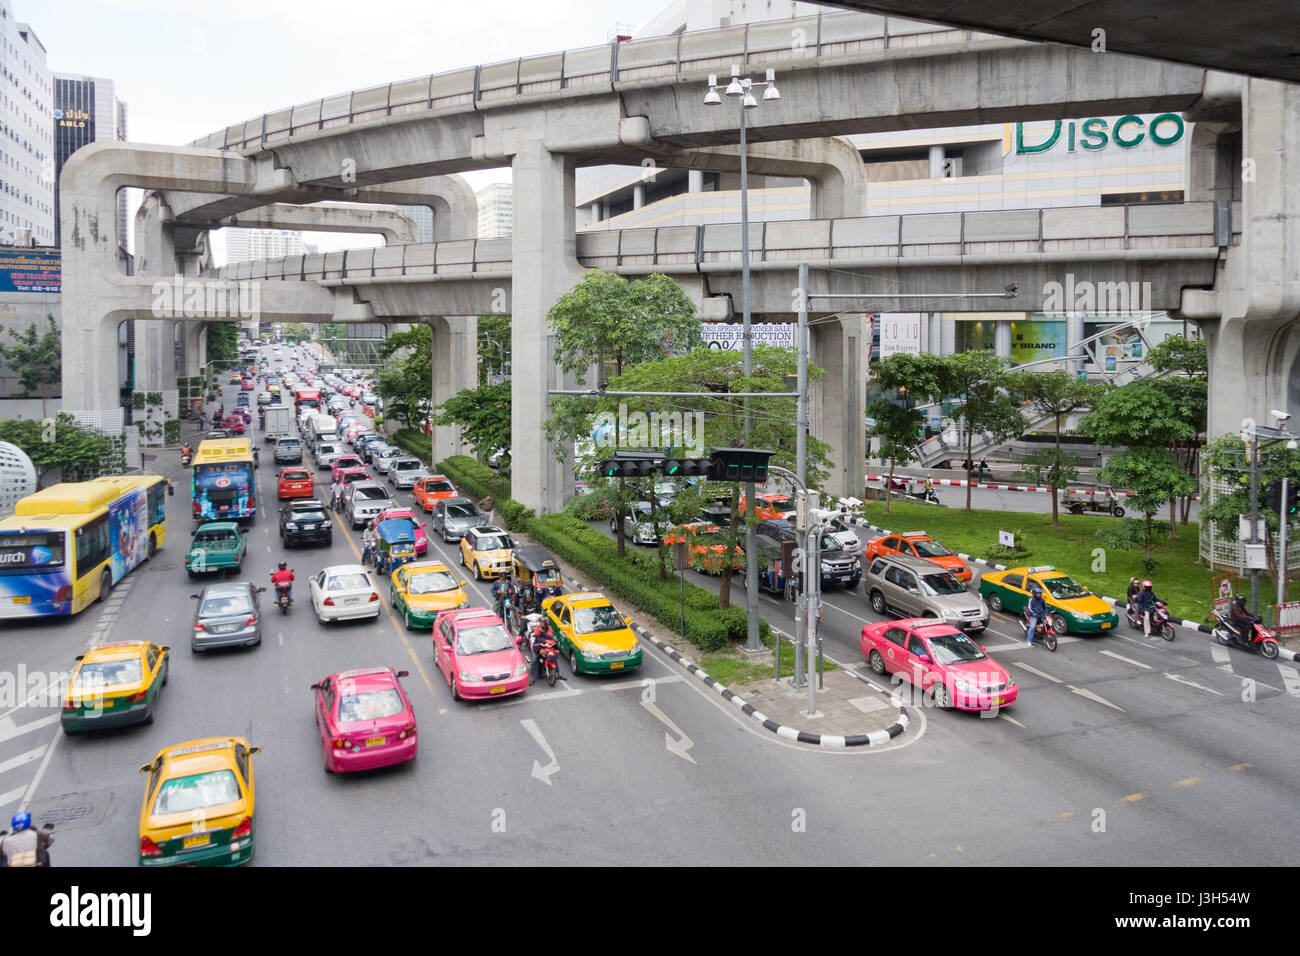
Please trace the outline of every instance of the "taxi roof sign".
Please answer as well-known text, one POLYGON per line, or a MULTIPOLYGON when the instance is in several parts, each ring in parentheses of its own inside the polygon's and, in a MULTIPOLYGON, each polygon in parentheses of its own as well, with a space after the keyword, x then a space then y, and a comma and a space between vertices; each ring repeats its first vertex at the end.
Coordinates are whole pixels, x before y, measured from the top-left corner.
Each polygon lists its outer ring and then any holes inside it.
POLYGON ((568 595, 569 599, 572 600, 605 599, 605 595, 598 592, 579 592, 568 595))
POLYGON ((219 750, 228 749, 232 746, 231 741, 221 741, 194 745, 177 748, 168 751, 167 756, 169 758, 219 750))
POLYGON ((1054 571, 1056 570, 1054 566, 1049 565, 1047 566, 1038 566, 1027 568, 1028 573, 1037 573, 1050 571, 1054 571))
POLYGON ((902 533, 902 537, 917 537, 926 536, 926 531, 910 531, 902 533))

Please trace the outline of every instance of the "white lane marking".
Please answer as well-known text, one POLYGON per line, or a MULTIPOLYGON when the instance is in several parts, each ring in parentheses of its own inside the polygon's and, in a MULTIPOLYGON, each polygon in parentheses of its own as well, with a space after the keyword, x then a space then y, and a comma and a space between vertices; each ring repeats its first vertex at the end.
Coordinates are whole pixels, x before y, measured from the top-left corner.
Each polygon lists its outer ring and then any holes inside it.
POLYGON ((1027 729, 1024 724, 1014 719, 1004 712, 1000 712, 998 716, 1002 719, 1004 719, 1023 729, 1027 729))
POLYGON ((1220 668, 1232 673, 1231 656, 1226 648, 1216 643, 1210 646, 1211 656, 1214 663, 1220 666, 1220 668))
POLYGON ((1209 692, 1218 696, 1224 696, 1221 692, 1192 681, 1179 675, 1172 674, 1166 672, 1163 676, 1176 682, 1202 690, 1209 692))
POLYGON ((270 544, 266 545, 266 549, 267 553, 271 553, 272 548, 270 544))
POLYGON ((280 646, 284 646, 284 634, 281 632, 277 634, 277 641, 280 646))
POLYGON ((1078 695, 1094 701, 1121 712, 1124 713, 1124 709, 1110 702, 1091 691, 1083 688, 1077 688, 1071 685, 1066 685, 1072 692, 1078 695))
POLYGON ((687 753, 693 746, 693 741, 665 714, 652 701, 641 699, 641 705, 669 729, 665 734, 665 741, 668 751, 694 764, 697 762, 687 753), (673 734, 677 735, 679 739, 674 739, 673 734))
POLYGON ((10 803, 20 798, 26 790, 26 786, 22 786, 9 791, 0 795, 0 807, 6 806, 10 803))
POLYGON ((1287 692, 1290 696, 1300 697, 1300 673, 1293 667, 1279 663, 1277 666, 1287 692))
POLYGON ((1138 667, 1145 669, 1152 669, 1151 666, 1115 653, 1108 650, 1101 650, 1099 653, 1138 667))
POLYGON ((1017 661, 1013 661, 1012 665, 1028 671, 1055 683, 1062 684, 1064 683, 1063 679, 1057 678, 1030 665, 1017 661))
POLYGON ((553 785, 550 777, 560 770, 558 759, 532 718, 522 719, 521 724, 524 728, 550 759, 550 763, 544 767, 535 759, 532 770, 532 775, 549 786, 553 785))
POLYGON ((12 717, 6 716, 0 719, 0 743, 18 736, 31 732, 59 721, 61 715, 53 714, 18 726, 12 717))
POLYGON ((48 748, 44 744, 10 759, 0 762, 0 773, 23 766, 40 758, 52 747, 48 748))

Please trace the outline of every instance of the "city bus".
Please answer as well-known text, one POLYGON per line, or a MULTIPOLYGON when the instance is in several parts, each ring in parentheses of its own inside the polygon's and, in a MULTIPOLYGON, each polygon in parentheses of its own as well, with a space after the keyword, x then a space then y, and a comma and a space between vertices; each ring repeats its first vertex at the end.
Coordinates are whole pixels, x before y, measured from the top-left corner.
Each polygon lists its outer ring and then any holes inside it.
POLYGON ((256 465, 251 438, 231 438, 201 441, 191 463, 192 476, 191 493, 193 518, 198 521, 254 519, 256 512, 256 465))
POLYGON ((14 515, 0 520, 0 619, 76 614, 93 602, 105 598, 113 585, 164 544, 166 536, 166 495, 172 492, 169 480, 157 475, 102 477, 88 482, 56 484, 19 500, 14 515))

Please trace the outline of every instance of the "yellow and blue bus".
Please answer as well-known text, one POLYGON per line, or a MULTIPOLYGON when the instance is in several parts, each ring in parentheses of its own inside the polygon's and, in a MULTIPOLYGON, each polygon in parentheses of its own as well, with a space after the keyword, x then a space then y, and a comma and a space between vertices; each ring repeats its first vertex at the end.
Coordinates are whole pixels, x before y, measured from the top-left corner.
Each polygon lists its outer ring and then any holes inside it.
POLYGON ((107 596, 113 585, 164 544, 166 535, 166 500, 170 482, 159 475, 101 477, 88 482, 56 484, 18 501, 14 515, 0 520, 0 619, 76 614, 92 603, 107 596))
POLYGON ((201 442, 191 463, 192 475, 191 495, 193 516, 196 521, 253 519, 256 514, 256 463, 250 438, 209 439, 201 442))

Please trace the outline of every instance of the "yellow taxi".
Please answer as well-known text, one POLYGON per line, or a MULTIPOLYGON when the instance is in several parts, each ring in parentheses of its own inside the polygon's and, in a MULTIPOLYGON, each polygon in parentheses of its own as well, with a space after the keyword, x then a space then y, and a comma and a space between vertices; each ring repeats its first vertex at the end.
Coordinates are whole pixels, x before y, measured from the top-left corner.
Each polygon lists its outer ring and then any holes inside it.
POLYGON ((1115 629, 1119 616, 1110 604, 1052 566, 1014 568, 982 575, 978 591, 992 610, 1022 613, 1029 604, 1030 590, 1035 584, 1040 586, 1051 616, 1053 629, 1061 636, 1068 632, 1099 633, 1115 629))
POLYGON ((65 734, 140 723, 149 724, 153 722, 160 690, 168 678, 170 647, 146 641, 125 641, 96 647, 77 657, 78 665, 64 693, 60 721, 65 734))
POLYGON ((138 768, 148 778, 139 820, 139 863, 143 866, 192 865, 234 866, 250 861, 254 852, 254 783, 252 757, 262 750, 239 737, 208 737, 162 749, 151 763, 138 768))
POLYGON ((542 609, 550 623, 562 656, 566 654, 572 673, 604 673, 634 670, 641 666, 643 654, 638 639, 629 624, 602 593, 581 592, 550 597, 542 601, 542 609))
POLYGON ((469 602, 464 587, 467 582, 458 579, 446 565, 440 562, 423 561, 403 564, 392 573, 390 580, 390 602, 394 611, 401 614, 407 629, 422 627, 432 628, 435 619, 441 611, 469 607, 469 602))
POLYGON ((490 524, 465 531, 460 543, 460 560, 462 565, 473 570, 477 580, 507 576, 511 571, 514 545, 510 535, 503 529, 490 524))

